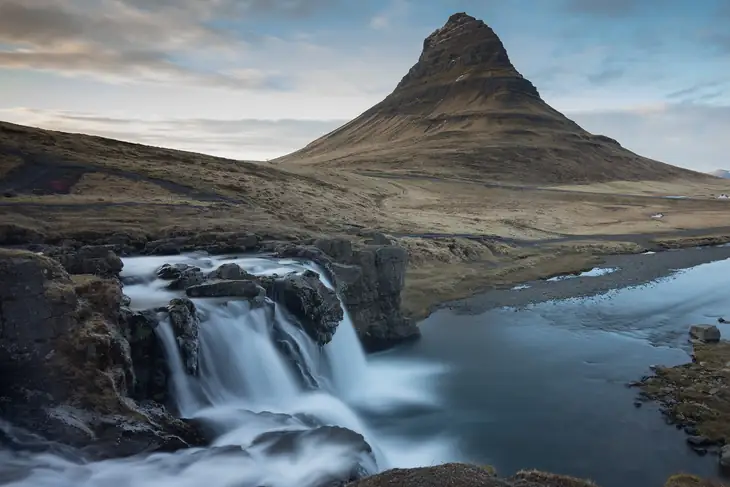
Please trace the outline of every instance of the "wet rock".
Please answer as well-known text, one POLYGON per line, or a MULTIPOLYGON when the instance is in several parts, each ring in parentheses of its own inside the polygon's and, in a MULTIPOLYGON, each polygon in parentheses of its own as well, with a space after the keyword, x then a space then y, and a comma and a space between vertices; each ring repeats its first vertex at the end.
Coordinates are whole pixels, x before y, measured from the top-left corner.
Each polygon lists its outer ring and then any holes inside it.
POLYGON ((298 321, 309 336, 318 344, 322 346, 330 342, 339 324, 344 317, 344 313, 337 294, 328 288, 321 282, 317 273, 311 271, 307 271, 300 275, 290 275, 274 281, 271 293, 271 298, 285 307, 298 321))
POLYGON ((170 301, 167 309, 171 326, 187 373, 194 376, 198 374, 199 360, 199 330, 200 322, 197 316, 195 306, 193 302, 186 298, 177 298, 170 301))
POLYGON ((159 278, 172 281, 167 287, 172 290, 184 290, 191 286, 197 285, 205 281, 206 277, 199 267, 181 263, 175 264, 165 264, 156 271, 159 278))
POLYGON ((724 468, 730 469, 730 445, 725 445, 720 449, 719 461, 720 465, 724 468))
POLYGON ((341 485, 358 480, 376 472, 376 464, 371 448, 362 435, 345 428, 330 426, 322 426, 314 429, 306 430, 272 431, 264 433, 255 438, 248 449, 255 451, 260 451, 268 456, 282 456, 287 457, 301 451, 308 451, 319 448, 337 448, 338 461, 342 465, 341 470, 317 481, 315 485, 341 485))
POLYGON ((421 334, 416 325, 401 314, 401 292, 404 286, 407 263, 407 253, 404 248, 392 246, 371 246, 358 250, 353 257, 353 265, 360 268, 359 276, 352 268, 333 266, 335 273, 342 285, 342 295, 363 344, 368 351, 382 350, 395 344, 417 338, 421 334))
POLYGON ((69 274, 91 274, 106 277, 111 277, 118 276, 123 267, 123 263, 110 246, 85 246, 75 250, 72 248, 58 248, 49 252, 49 256, 54 258, 60 262, 69 274))
POLYGON ((191 297, 226 297, 252 299, 264 296, 265 292, 262 287, 255 282, 250 280, 213 280, 198 285, 192 286, 186 289, 186 294, 191 297))
POLYGON ((122 307, 121 320, 124 335, 130 345, 130 349, 135 378, 134 385, 130 395, 137 400, 153 400, 161 404, 169 403, 169 371, 163 347, 155 332, 160 320, 160 314, 153 310, 134 311, 122 307))
POLYGON ((216 269, 209 274, 209 279, 226 280, 252 280, 255 278, 238 265, 234 263, 226 263, 216 269))
POLYGON ((371 245, 355 248, 348 239, 331 238, 314 240, 313 245, 281 245, 275 248, 277 256, 311 260, 323 268, 335 285, 349 312, 361 341, 368 351, 381 350, 402 342, 418 338, 420 333, 416 325, 401 314, 401 293, 404 285, 407 262, 407 251, 401 247, 390 245, 371 245))
POLYGON ((706 446, 710 446, 714 444, 714 442, 707 438, 703 436, 691 436, 686 439, 687 443, 692 446, 699 446, 697 447, 706 446))
POLYGON ((721 335, 720 330, 714 325, 693 325, 690 329, 689 333, 692 338, 699 340, 706 343, 715 343, 720 341, 721 335))

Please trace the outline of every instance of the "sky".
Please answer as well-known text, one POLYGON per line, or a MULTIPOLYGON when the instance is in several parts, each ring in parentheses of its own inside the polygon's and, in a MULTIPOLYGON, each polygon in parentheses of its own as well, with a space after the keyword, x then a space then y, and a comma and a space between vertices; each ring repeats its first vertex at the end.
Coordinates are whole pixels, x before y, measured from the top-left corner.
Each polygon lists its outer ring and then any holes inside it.
POLYGON ((0 120, 58 130, 96 134, 141 143, 243 159, 265 160, 291 152, 362 113, 390 93, 419 56, 424 38, 445 23, 451 14, 463 11, 485 21, 500 36, 515 67, 537 87, 543 99, 591 132, 615 138, 626 147, 648 157, 702 171, 730 167, 730 9, 728 0, 0 0, 0 120))

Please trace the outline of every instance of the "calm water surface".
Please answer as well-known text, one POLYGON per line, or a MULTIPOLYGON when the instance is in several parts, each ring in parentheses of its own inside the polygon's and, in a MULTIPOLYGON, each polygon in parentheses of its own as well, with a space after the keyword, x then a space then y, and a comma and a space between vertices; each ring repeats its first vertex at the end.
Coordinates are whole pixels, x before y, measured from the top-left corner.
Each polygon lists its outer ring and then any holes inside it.
MULTIPOLYGON (((686 447, 684 434, 666 423, 651 403, 637 410, 633 404, 636 392, 624 385, 649 373, 650 364, 676 365, 688 361, 687 327, 695 323, 716 323, 717 317, 730 314, 730 259, 699 266, 644 286, 616 290, 597 297, 547 302, 520 309, 495 309, 479 315, 458 315, 449 311, 440 311, 422 323, 423 339, 409 347, 392 352, 395 356, 424 358, 445 365, 444 372, 433 378, 443 409, 401 411, 398 415, 370 419, 382 429, 397 431, 411 439, 438 434, 453 438, 459 459, 495 466, 504 476, 526 467, 591 478, 604 487, 661 486, 669 475, 681 471, 710 476, 718 476, 716 456, 701 457, 686 447)), ((730 336, 730 327, 719 325, 725 337, 730 336)))

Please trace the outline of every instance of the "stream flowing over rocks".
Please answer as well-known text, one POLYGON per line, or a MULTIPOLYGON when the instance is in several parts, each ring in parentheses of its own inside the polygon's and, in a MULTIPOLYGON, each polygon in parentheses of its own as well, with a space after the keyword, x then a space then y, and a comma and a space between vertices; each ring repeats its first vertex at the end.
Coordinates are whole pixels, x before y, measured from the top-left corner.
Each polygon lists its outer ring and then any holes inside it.
POLYGON ((346 240, 319 240, 307 245, 273 244, 266 255, 237 257, 198 252, 183 254, 161 244, 164 256, 118 258, 116 245, 44 248, 42 253, 0 248, 0 485, 27 486, 177 485, 182 486, 309 486, 340 485, 395 466, 412 466, 432 461, 434 449, 426 443, 408 448, 370 428, 358 412, 370 408, 388 409, 402 403, 423 407, 433 402, 424 385, 430 370, 414 363, 370 363, 362 346, 376 351, 418 336, 418 329, 400 314, 400 297, 406 265, 406 251, 389 245, 369 245, 356 249, 346 240))

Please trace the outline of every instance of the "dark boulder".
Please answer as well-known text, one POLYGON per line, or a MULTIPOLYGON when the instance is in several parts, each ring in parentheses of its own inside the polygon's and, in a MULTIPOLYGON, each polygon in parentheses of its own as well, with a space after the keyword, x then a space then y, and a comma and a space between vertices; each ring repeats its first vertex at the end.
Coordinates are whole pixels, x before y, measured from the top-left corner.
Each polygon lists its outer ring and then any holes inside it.
POLYGON ((694 325, 690 327, 689 333, 692 338, 700 341, 706 343, 715 343, 720 341, 721 337, 721 333, 717 326, 713 325, 694 325))
POLYGON ((255 278, 235 263, 227 263, 222 265, 210 273, 208 277, 211 279, 222 280, 251 280, 255 278))
POLYGON ((152 400, 162 404, 167 404, 169 399, 169 371, 163 347, 155 332, 161 318, 160 313, 153 310, 133 311, 127 308, 121 308, 121 324, 124 335, 130 345, 131 357, 134 371, 135 381, 131 393, 132 397, 139 400, 152 400))
POLYGON ((302 274, 294 274, 274 280, 271 292, 271 298, 285 307, 298 321, 309 336, 318 344, 322 346, 330 342, 339 324, 344 317, 344 313, 337 294, 325 286, 320 280, 318 274, 312 271, 306 271, 302 274))
POLYGON ((167 287, 172 290, 184 290, 191 286, 197 285, 205 281, 206 277, 199 267, 181 263, 175 264, 165 264, 158 269, 156 273, 159 278, 172 281, 167 287))
POLYGON ((167 308, 170 322, 181 356, 186 372, 190 375, 197 375, 199 366, 199 329, 200 323, 194 303, 190 300, 186 298, 176 298, 171 300, 167 308))
POLYGON ((115 253, 112 246, 84 246, 77 250, 67 247, 57 248, 49 252, 49 256, 59 261, 70 275, 91 274, 106 277, 114 277, 119 275, 123 267, 122 261, 115 253))
POLYGON ((259 298, 259 300, 266 296, 263 288, 255 282, 250 280, 212 280, 198 285, 192 286, 186 289, 186 294, 191 297, 202 298, 218 298, 222 297, 239 298, 253 300, 259 298))

